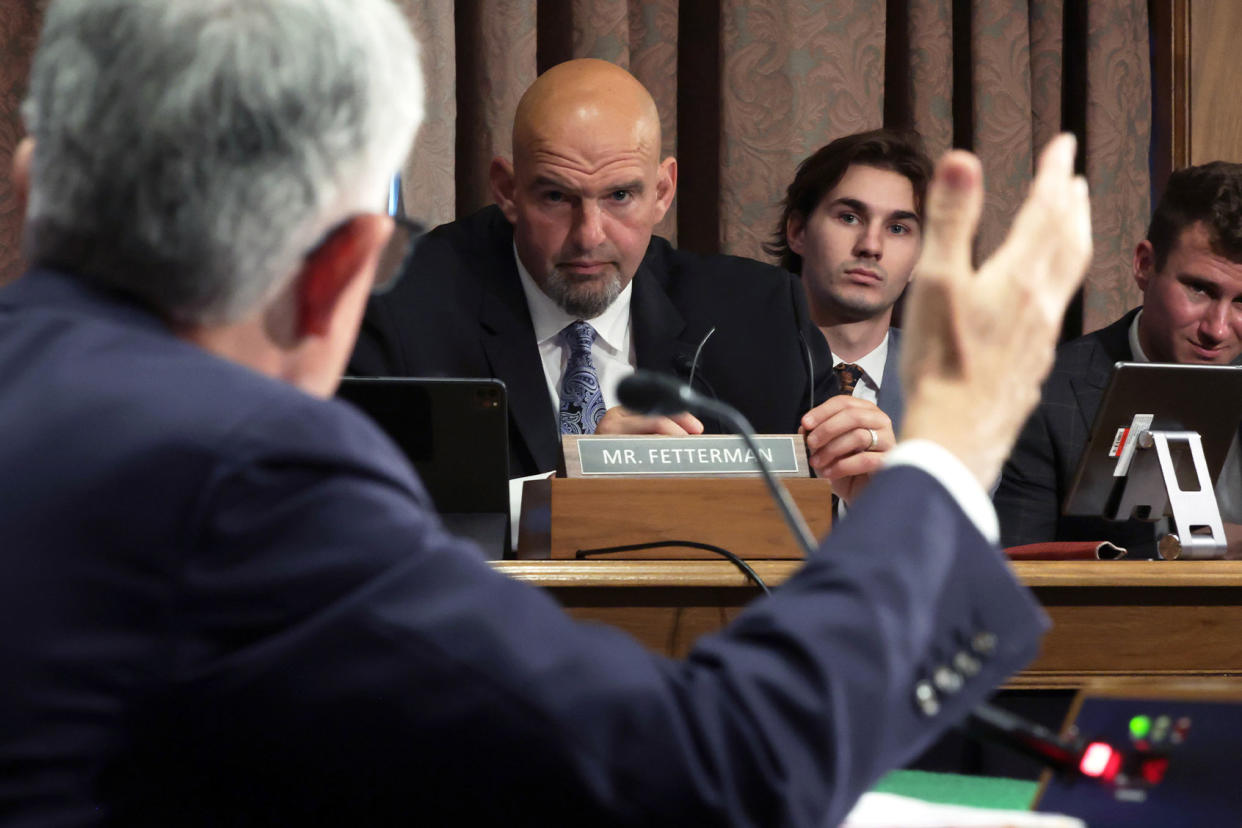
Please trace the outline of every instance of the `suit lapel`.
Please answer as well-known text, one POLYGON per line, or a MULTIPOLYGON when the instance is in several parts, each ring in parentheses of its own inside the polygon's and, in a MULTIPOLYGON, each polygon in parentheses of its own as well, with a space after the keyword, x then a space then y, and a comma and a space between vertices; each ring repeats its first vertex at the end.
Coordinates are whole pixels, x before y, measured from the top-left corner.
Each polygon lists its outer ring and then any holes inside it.
POLYGON ((1098 344, 1092 351, 1079 373, 1071 377, 1070 381, 1077 403, 1076 407, 1081 418, 1084 434, 1089 432, 1094 414, 1098 410, 1106 383, 1111 372, 1113 362, 1098 344))
POLYGON ((888 415, 895 431, 899 430, 904 407, 899 375, 900 349, 900 330, 896 328, 889 328, 889 345, 877 400, 878 407, 888 415))
POLYGON ((1082 365, 1078 366, 1069 380, 1077 401, 1077 408, 1082 420, 1083 434, 1089 433, 1094 416, 1098 409, 1114 363, 1132 359, 1129 341, 1129 328, 1137 311, 1132 311, 1100 331, 1093 348, 1082 365))
POLYGON ((499 278, 491 281, 483 294, 480 315, 482 345, 493 376, 506 382, 509 415, 518 435, 525 443, 539 470, 554 470, 559 462, 559 437, 556 426, 556 415, 552 406, 530 316, 510 246, 500 257, 499 278))
POLYGON ((637 368, 675 375, 684 378, 688 375, 698 343, 683 340, 687 333, 685 321, 645 262, 635 275, 631 300, 631 321, 637 368))

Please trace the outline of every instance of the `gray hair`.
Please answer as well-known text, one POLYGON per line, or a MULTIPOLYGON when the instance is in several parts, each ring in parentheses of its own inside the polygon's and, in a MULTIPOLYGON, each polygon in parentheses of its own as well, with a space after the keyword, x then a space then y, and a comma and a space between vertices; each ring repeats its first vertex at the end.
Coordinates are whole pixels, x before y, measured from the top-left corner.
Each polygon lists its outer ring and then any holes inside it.
POLYGON ((23 113, 35 146, 25 245, 32 264, 65 268, 97 284, 134 296, 174 323, 213 325, 235 320, 274 296, 296 272, 305 254, 336 225, 352 215, 381 209, 387 180, 403 162, 422 117, 423 93, 418 47, 401 13, 387 0, 55 0, 48 8, 23 113))

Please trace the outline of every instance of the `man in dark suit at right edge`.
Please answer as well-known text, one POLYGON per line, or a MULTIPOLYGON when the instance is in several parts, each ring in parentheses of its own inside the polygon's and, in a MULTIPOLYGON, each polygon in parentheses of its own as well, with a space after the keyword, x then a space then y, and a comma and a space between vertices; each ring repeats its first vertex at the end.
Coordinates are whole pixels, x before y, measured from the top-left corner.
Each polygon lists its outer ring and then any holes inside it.
POLYGON ((379 196, 422 119, 418 50, 398 10, 386 0, 52 0, 22 109, 31 133, 14 155, 14 184, 29 195, 25 241, 32 269, 0 292, 0 426, 0 472, 11 485, 0 502, 0 810, 6 825, 387 825, 392 824, 835 825, 879 775, 906 762, 1036 654, 1045 618, 997 550, 995 517, 985 492, 1037 397, 1064 309, 1090 257, 1087 185, 1073 174, 1073 138, 1052 142, 1008 241, 975 273, 970 250, 982 203, 981 165, 965 152, 942 160, 929 193, 925 244, 906 319, 904 438, 829 538, 773 596, 756 601, 679 662, 657 656, 613 629, 573 623, 547 594, 489 568, 471 545, 447 535, 411 469, 377 429, 333 394, 394 227, 379 196))
MULTIPOLYGON (((1130 557, 1156 557, 1156 523, 1133 520, 1113 522, 1102 518, 1061 516, 1060 511, 1083 451, 1114 362, 1127 361, 1222 365, 1236 363, 1242 355, 1242 164, 1214 162, 1173 172, 1154 212, 1145 239, 1136 246, 1132 273, 1143 294, 1143 303, 1110 325, 1060 346, 1052 372, 1043 386, 1041 402, 1025 426, 1004 469, 994 500, 1000 521, 1002 546, 1055 541, 1109 541, 1130 551, 1130 557)), ((1232 451, 1216 488, 1232 556, 1238 545, 1242 472, 1232 451)))

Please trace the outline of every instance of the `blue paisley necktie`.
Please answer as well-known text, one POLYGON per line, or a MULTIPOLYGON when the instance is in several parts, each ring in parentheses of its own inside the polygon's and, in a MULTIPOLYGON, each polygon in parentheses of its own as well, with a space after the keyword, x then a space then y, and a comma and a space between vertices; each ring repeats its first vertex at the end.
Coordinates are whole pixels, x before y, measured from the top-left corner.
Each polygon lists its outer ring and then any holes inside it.
POLYGON ((568 361, 560 388, 560 433, 565 434, 593 434, 605 410, 605 406, 597 373, 592 360, 591 349, 596 333, 589 323, 579 320, 565 327, 561 334, 569 350, 568 361))

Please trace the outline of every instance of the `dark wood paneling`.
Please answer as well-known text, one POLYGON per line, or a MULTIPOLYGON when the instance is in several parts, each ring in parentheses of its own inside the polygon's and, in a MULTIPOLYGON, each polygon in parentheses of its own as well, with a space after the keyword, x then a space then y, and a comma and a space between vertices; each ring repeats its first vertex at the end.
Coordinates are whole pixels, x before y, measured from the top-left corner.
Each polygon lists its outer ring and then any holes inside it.
POLYGON ((720 87, 722 81, 721 12, 719 0, 683 0, 679 5, 677 67, 679 81, 677 93, 677 155, 679 166, 679 184, 677 204, 678 247, 706 254, 720 251, 721 153, 722 109, 720 87))

